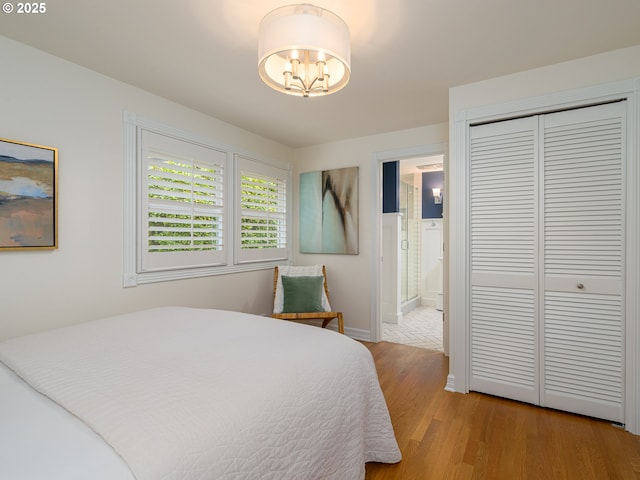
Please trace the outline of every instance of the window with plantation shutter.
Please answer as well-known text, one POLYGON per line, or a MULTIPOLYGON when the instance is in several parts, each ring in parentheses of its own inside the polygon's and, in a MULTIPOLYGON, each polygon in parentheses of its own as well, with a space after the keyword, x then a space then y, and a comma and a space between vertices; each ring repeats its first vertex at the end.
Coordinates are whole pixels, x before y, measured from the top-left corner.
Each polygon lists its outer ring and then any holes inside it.
POLYGON ((162 124, 125 111, 123 115, 124 131, 123 266, 123 287, 133 287, 142 284, 268 269, 289 260, 289 212, 287 195, 290 190, 289 164, 285 161, 265 158, 253 159, 250 154, 203 136, 162 124))
POLYGON ((225 245, 224 176, 226 152, 142 129, 141 133, 140 194, 140 271, 147 271, 199 267, 224 264, 226 260, 225 245))
POLYGON ((238 215, 236 215, 236 248, 235 255, 237 263, 242 263, 278 260, 284 260, 288 259, 287 240, 287 170, 270 165, 264 164, 242 156, 236 156, 236 182, 237 188, 236 203, 238 215))

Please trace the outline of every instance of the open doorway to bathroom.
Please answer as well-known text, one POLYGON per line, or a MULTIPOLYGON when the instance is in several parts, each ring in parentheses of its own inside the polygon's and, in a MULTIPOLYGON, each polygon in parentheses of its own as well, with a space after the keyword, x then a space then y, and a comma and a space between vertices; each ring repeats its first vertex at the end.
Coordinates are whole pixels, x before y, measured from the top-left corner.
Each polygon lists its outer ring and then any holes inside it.
POLYGON ((383 290, 381 340, 440 351, 443 351, 443 228, 442 221, 443 165, 444 155, 403 159, 383 163, 383 230, 382 241, 383 263, 383 290))

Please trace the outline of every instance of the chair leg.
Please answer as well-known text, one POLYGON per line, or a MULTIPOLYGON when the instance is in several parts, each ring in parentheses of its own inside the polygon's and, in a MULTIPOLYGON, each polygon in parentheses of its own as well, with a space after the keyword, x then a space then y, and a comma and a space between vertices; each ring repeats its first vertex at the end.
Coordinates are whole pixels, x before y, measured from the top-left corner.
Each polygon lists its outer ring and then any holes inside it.
POLYGON ((338 329, 339 333, 344 334, 344 328, 342 312, 337 312, 336 311, 337 315, 336 317, 324 319, 322 324, 322 328, 326 328, 326 326, 334 319, 332 318, 337 318, 338 322, 338 329))

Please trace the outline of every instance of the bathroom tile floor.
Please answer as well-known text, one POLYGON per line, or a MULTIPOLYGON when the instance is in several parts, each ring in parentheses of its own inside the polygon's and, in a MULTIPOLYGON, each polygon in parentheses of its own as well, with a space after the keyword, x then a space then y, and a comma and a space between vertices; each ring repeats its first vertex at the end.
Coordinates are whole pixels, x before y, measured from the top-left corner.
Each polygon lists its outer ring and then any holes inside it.
POLYGON ((430 307, 420 306, 410 312, 404 315, 399 324, 382 323, 382 340, 385 341, 418 347, 443 352, 443 321, 442 312, 430 307))

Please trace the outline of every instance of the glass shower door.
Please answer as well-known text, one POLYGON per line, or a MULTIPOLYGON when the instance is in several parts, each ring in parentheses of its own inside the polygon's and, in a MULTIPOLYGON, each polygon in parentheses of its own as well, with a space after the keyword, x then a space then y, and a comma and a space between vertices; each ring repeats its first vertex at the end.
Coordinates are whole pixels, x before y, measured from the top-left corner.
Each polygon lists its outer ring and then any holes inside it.
POLYGON ((401 177, 400 188, 400 212, 402 213, 401 230, 401 270, 400 274, 401 290, 401 302, 403 305, 418 296, 419 288, 419 269, 420 233, 419 231, 420 223, 418 203, 419 196, 416 187, 413 182, 413 175, 405 175, 401 177))

